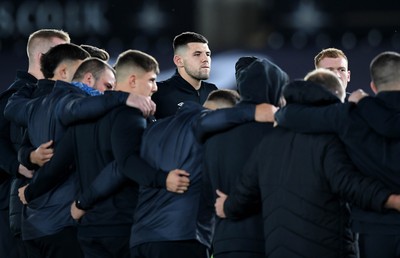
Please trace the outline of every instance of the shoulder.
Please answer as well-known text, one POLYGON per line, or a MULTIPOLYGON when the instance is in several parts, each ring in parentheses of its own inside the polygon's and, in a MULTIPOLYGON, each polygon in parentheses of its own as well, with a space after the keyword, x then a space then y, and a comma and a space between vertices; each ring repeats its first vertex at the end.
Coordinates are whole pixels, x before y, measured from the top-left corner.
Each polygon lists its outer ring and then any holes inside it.
POLYGON ((218 89, 216 85, 215 84, 203 81, 202 82, 202 87, 204 87, 206 89, 216 90, 218 89))

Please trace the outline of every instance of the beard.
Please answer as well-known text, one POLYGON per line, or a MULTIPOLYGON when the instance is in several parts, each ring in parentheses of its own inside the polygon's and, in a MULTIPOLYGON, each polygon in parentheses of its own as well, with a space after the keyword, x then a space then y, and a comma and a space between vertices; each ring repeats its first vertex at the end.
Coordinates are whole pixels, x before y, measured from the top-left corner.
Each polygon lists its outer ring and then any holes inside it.
POLYGON ((211 69, 207 69, 201 68, 198 70, 196 70, 185 67, 185 70, 188 75, 193 78, 197 80, 207 80, 209 78, 210 70, 211 69))

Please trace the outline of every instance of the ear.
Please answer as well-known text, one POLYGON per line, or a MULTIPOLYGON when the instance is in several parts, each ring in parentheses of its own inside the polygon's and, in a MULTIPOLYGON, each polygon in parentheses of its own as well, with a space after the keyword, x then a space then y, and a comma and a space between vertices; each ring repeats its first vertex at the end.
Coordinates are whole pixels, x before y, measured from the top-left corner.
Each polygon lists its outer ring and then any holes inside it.
POLYGON ((134 88, 136 88, 136 76, 135 74, 131 74, 129 77, 128 81, 129 83, 129 87, 133 89, 134 88))
POLYGON ((62 80, 66 81, 68 77, 67 65, 65 63, 61 63, 56 69, 54 73, 54 77, 58 80, 62 80))
POLYGON ((93 77, 92 73, 88 72, 84 75, 83 79, 83 83, 87 84, 87 85, 92 87, 95 83, 94 77, 93 77))
POLYGON ((350 82, 351 74, 350 70, 348 70, 347 81, 350 82))
POLYGON ((182 57, 178 55, 174 55, 174 56, 173 60, 175 65, 178 67, 183 67, 183 61, 182 57))
POLYGON ((372 80, 370 83, 370 87, 372 91, 376 94, 378 93, 378 90, 374 82, 372 80))

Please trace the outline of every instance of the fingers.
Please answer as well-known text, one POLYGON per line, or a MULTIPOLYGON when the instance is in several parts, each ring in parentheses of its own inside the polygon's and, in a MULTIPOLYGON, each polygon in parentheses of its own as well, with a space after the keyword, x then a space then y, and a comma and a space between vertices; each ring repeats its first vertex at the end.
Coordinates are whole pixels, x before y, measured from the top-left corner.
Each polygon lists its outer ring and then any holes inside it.
POLYGON ((219 198, 220 197, 227 197, 227 195, 221 191, 217 189, 216 192, 219 198))
POLYGON ((150 96, 142 96, 132 93, 129 96, 126 104, 129 106, 134 107, 140 110, 145 118, 151 115, 154 115, 156 108, 156 104, 152 101, 150 96))
POLYGON ((46 149, 50 147, 53 143, 53 140, 51 140, 47 142, 40 145, 39 148, 43 148, 46 149))
POLYGON ((189 177, 191 175, 189 173, 184 170, 176 170, 178 175, 186 177, 189 177))
POLYGON ((28 185, 26 185, 18 189, 18 195, 21 202, 25 205, 27 204, 27 202, 25 198, 25 190, 28 185))
POLYGON ((176 169, 171 171, 170 172, 167 178, 167 190, 171 192, 178 193, 182 194, 188 190, 190 184, 190 180, 189 176, 190 174, 183 170, 176 169))

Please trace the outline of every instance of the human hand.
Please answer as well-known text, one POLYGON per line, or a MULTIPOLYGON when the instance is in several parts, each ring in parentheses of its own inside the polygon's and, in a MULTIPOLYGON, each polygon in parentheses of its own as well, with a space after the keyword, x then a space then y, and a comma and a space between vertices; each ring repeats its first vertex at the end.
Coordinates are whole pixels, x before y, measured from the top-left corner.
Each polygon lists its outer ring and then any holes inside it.
POLYGON ((133 93, 130 93, 126 102, 126 106, 134 107, 142 111, 144 117, 149 117, 147 116, 155 115, 154 114, 156 110, 156 104, 152 101, 150 96, 144 96, 133 93))
POLYGON ((51 146, 53 142, 52 140, 49 141, 40 145, 36 150, 31 152, 30 155, 30 161, 34 164, 36 164, 40 166, 40 167, 50 160, 54 153, 52 152, 54 151, 52 147, 51 146))
POLYGON ((270 104, 267 103, 264 103, 256 105, 255 116, 255 121, 260 122, 274 122, 274 115, 278 108, 270 104))
POLYGON ((28 204, 25 197, 25 190, 28 185, 28 184, 24 186, 19 188, 18 191, 18 195, 20 200, 24 205, 28 204))
POLYGON ((215 205, 215 211, 218 217, 219 216, 221 218, 226 218, 226 216, 224 212, 224 206, 225 200, 226 200, 228 196, 224 193, 217 189, 216 192, 218 196, 218 199, 217 197, 214 207, 215 205))
POLYGON ((80 220, 85 214, 87 212, 76 207, 76 202, 74 201, 71 206, 70 212, 73 219, 76 220, 80 220))
POLYGON ((34 171, 32 170, 28 170, 26 167, 21 164, 20 164, 18 168, 18 173, 23 176, 30 179, 31 178, 33 177, 34 171))
POLYGON ((184 193, 188 188, 190 184, 189 174, 190 176, 190 174, 183 170, 177 169, 170 171, 167 177, 166 182, 166 187, 168 191, 176 193, 184 193))
POLYGON ((359 89, 355 91, 351 93, 351 94, 348 99, 349 103, 350 102, 358 103, 362 98, 369 96, 368 94, 361 89, 359 89))

